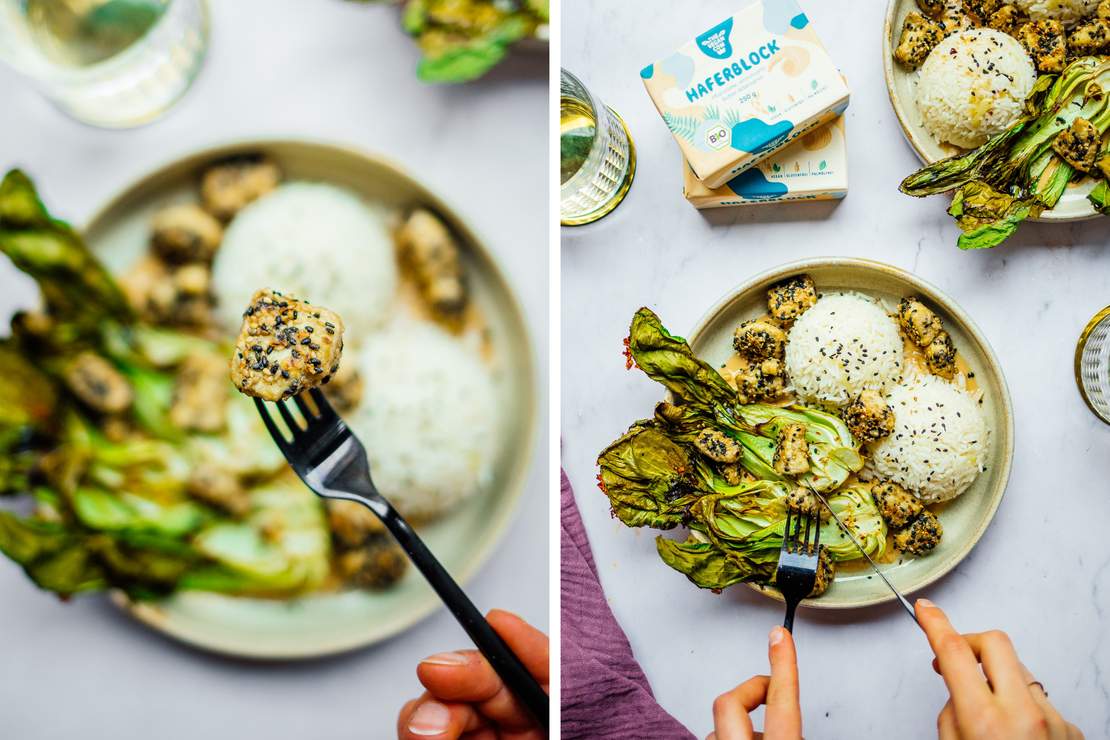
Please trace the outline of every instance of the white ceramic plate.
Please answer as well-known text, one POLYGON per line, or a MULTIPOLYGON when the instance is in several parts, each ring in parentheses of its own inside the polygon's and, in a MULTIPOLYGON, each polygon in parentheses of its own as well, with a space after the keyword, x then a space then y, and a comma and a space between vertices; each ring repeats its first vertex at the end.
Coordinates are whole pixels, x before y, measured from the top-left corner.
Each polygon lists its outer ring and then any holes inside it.
MULTIPOLYGON (((165 203, 194 200, 199 172, 209 162, 229 154, 262 151, 277 159, 287 180, 321 181, 349 188, 367 200, 392 206, 427 205, 446 219, 460 241, 472 296, 485 314, 493 342, 501 408, 505 421, 502 446, 489 489, 447 516, 419 530, 429 546, 456 578, 463 582, 473 575, 503 536, 530 466, 535 419, 535 378, 532 349, 519 306, 495 262, 468 227, 440 199, 387 160, 346 148, 323 143, 261 140, 240 142, 201 151, 175 160, 138 179, 114 198, 93 218, 84 232, 91 247, 115 273, 124 269, 146 250, 151 215, 165 203)), ((267 601, 196 592, 180 593, 159 602, 133 603, 117 592, 112 599, 141 621, 188 644, 222 653, 261 659, 309 658, 363 647, 403 631, 440 607, 440 601, 412 568, 396 587, 382 593, 354 592, 314 595, 292 601, 267 601)))
MULTIPOLYGON (((740 322, 766 313, 766 290, 773 284, 792 276, 808 273, 814 280, 819 292, 853 289, 895 304, 906 295, 918 295, 937 312, 984 393, 983 408, 992 436, 988 465, 966 492, 945 506, 939 516, 945 530, 940 545, 927 556, 881 566, 885 575, 905 594, 915 592, 947 574, 970 552, 990 523, 1005 491, 1013 455, 1013 426, 1010 396, 998 360, 981 332, 953 300, 932 285, 899 268, 868 260, 848 258, 819 258, 784 265, 754 277, 729 293, 703 316, 687 339, 696 355, 717 368, 732 355, 732 334, 740 322)), ((802 604, 813 608, 834 609, 855 608, 887 602, 895 598, 882 582, 865 568, 838 572, 831 588, 819 598, 804 600, 802 604)), ((781 601, 778 590, 753 585, 757 590, 781 601)))
MULTIPOLYGON (((883 60, 886 83, 891 102, 905 137, 923 163, 930 164, 963 151, 956 147, 938 142, 924 126, 915 102, 915 92, 917 72, 907 70, 893 60, 892 53, 897 44, 906 15, 917 8, 916 0, 890 0, 884 24, 883 37, 883 60)), ((1081 182, 1069 184, 1061 199, 1053 209, 1043 212, 1035 221, 1062 222, 1084 220, 1100 216, 1086 197, 1096 184, 1093 178, 1087 178, 1081 182)))

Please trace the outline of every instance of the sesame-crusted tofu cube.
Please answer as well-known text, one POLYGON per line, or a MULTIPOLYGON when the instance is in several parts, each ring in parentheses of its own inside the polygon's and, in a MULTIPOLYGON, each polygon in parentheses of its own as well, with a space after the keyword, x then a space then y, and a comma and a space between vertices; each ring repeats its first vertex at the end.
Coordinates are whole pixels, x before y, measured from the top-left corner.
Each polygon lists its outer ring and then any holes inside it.
POLYGON ((733 345, 736 352, 748 358, 759 360, 770 358, 781 358, 784 354, 787 336, 781 327, 769 319, 763 318, 743 322, 734 332, 733 345))
POLYGON ((814 586, 809 595, 810 598, 818 597, 826 591, 832 583, 835 577, 835 564, 827 547, 822 545, 819 549, 817 572, 814 586))
POLYGON ((901 300, 898 310, 898 321, 907 337, 915 344, 923 347, 931 343, 939 332, 943 330, 943 326, 939 317, 915 297, 906 297, 901 300))
POLYGON ((1060 132, 1053 141, 1052 147, 1058 156, 1077 170, 1084 173, 1093 172, 1096 168, 1096 162, 1098 158, 1101 141, 1101 135, 1096 127, 1085 118, 1077 117, 1068 128, 1060 132))
POLYGON ((739 461, 741 456, 741 449, 739 444, 736 440, 720 431, 709 428, 704 428, 694 437, 694 446, 702 454, 713 461, 723 463, 735 463, 739 461))
POLYGON ((1067 37, 1068 52, 1073 56, 1098 55, 1106 54, 1110 47, 1110 19, 1094 18, 1086 22, 1078 25, 1071 29, 1067 37))
POLYGON ((1095 12, 1095 17, 1103 19, 1110 19, 1110 0, 1101 0, 1098 5, 1095 12))
POLYGON ((916 3, 922 14, 931 18, 939 18, 944 12, 946 4, 946 0, 917 0, 916 3))
POLYGON ((397 231, 397 244, 402 263, 411 271, 425 301, 440 318, 456 319, 466 306, 467 296, 463 279, 458 246, 446 225, 435 215, 425 209, 416 209, 397 231))
POLYGON ((912 521, 908 527, 896 533, 893 539, 894 546, 899 550, 916 555, 924 555, 934 549, 941 539, 944 530, 936 515, 927 510, 922 510, 918 516, 912 521))
POLYGON ((942 330, 924 350, 925 359, 929 371, 933 374, 950 380, 955 375, 957 351, 948 333, 942 330))
POLYGON ((1027 20, 1015 6, 1011 4, 1006 4, 1001 6, 990 15, 987 22, 989 28, 1005 33, 1012 36, 1020 26, 1027 20))
POLYGON ((327 309, 269 289, 256 292, 245 312, 231 365, 231 378, 239 392, 269 401, 283 400, 310 388, 326 384, 338 369, 343 346, 343 322, 337 314, 327 309))
POLYGON ((168 206, 157 212, 152 221, 151 247, 158 256, 170 263, 211 262, 223 239, 223 228, 220 222, 201 207, 191 204, 168 206))
POLYGON ((880 513, 889 526, 896 529, 904 527, 918 516, 925 509, 920 501, 914 496, 896 483, 883 481, 877 483, 872 487, 871 492, 880 513))
POLYGON ((1066 65, 1067 48, 1063 24, 1059 20, 1042 19, 1026 23, 1017 30, 1015 36, 1025 47, 1034 61, 1037 71, 1043 73, 1060 73, 1066 65))
POLYGON ((783 475, 794 476, 806 473, 810 469, 808 444, 806 440, 806 429, 804 425, 799 423, 789 423, 782 426, 773 458, 773 466, 775 471, 783 475))
POLYGON ((65 368, 63 377, 67 387, 80 401, 93 410, 108 414, 118 414, 130 408, 134 399, 133 389, 125 377, 114 365, 104 358, 90 351, 83 351, 71 360, 65 368))
POLYGON ((859 443, 874 442, 893 433, 895 419, 893 411, 878 392, 871 390, 865 390, 845 408, 843 418, 854 439, 859 443))
POLYGON ((389 535, 377 535, 358 548, 339 553, 336 559, 336 564, 339 574, 348 585, 361 589, 378 590, 385 589, 397 582, 406 573, 408 566, 408 560, 403 549, 389 535))
POLYGON ((819 517, 823 513, 822 506, 815 493, 805 486, 796 486, 788 491, 784 499, 784 503, 787 508, 798 513, 819 517))
POLYGON ((248 204, 277 188, 281 179, 281 172, 276 163, 264 155, 238 155, 220 161, 207 168, 202 175, 200 193, 203 206, 210 214, 223 221, 228 221, 248 204))
POLYGON ((737 371, 734 375, 733 379, 738 391, 738 399, 741 404, 746 404, 779 398, 785 393, 786 385, 782 362, 774 358, 769 358, 758 363, 754 363, 747 368, 737 371))
POLYGON ((999 8, 1002 4, 1002 0, 963 0, 962 4, 964 12, 971 16, 972 20, 978 25, 985 25, 989 19, 999 8))
POLYGON ((197 353, 186 357, 178 370, 169 417, 171 422, 180 429, 210 433, 217 432, 224 427, 226 419, 226 402, 229 390, 227 378, 228 365, 221 355, 210 353, 197 353))
POLYGON ((741 464, 737 463, 717 463, 717 470, 728 485, 732 486, 736 486, 757 480, 753 475, 743 468, 741 464))
POLYGON ((781 321, 792 321, 800 316, 817 302, 817 295, 814 282, 809 275, 800 275, 788 279, 771 287, 768 292, 768 308, 771 315, 781 321))
POLYGON ((919 67, 925 60, 934 47, 945 37, 945 30, 942 25, 915 12, 910 12, 905 19, 897 47, 893 53, 894 59, 901 64, 911 70, 919 67))

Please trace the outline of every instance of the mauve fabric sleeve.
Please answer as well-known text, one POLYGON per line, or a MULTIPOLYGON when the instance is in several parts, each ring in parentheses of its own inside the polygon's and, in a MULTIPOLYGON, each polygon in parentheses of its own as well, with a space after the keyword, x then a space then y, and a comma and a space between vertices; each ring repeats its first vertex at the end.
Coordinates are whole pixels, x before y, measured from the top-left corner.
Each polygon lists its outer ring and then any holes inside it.
POLYGON ((656 702, 646 677, 634 657, 628 640, 609 607, 597 575, 597 570, 571 485, 563 472, 561 490, 561 735, 563 739, 688 740, 694 736, 656 702))

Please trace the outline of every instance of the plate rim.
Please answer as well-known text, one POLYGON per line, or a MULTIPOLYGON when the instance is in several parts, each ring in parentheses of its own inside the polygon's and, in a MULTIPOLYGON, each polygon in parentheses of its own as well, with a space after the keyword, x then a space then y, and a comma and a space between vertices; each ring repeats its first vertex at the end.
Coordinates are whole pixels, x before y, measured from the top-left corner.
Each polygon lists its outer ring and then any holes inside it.
MULTIPOLYGON (((491 523, 490 536, 481 538, 467 562, 452 573, 457 582, 465 586, 490 559, 495 549, 501 545, 510 525, 517 514, 536 455, 534 450, 538 434, 537 369, 534 338, 528 326, 522 306, 501 264, 467 220, 435 191, 418 179, 396 160, 353 144, 318 137, 260 136, 235 138, 179 150, 158 160, 113 190, 80 226, 79 232, 85 236, 104 226, 109 215, 173 170, 249 150, 285 147, 298 147, 330 151, 334 154, 390 170, 420 192, 423 202, 448 219, 475 256, 485 264, 489 277, 504 291, 511 309, 508 319, 519 334, 526 350, 522 359, 528 390, 522 411, 523 441, 521 448, 527 451, 522 463, 514 465, 504 488, 508 492, 505 505, 495 510, 491 523)), ((278 649, 245 647, 234 642, 211 638, 181 625, 169 622, 158 602, 134 601, 118 589, 109 590, 109 601, 133 618, 153 631, 194 648, 225 656, 263 661, 301 660, 328 657, 366 648, 405 632, 444 606, 430 587, 410 614, 364 636, 338 640, 310 649, 296 645, 278 649)))
MULTIPOLYGON (((763 271, 745 280, 718 299, 696 322, 686 337, 692 348, 703 332, 731 304, 745 294, 768 282, 775 282, 795 274, 817 268, 837 267, 880 272, 910 283, 956 319, 987 360, 986 367, 979 370, 992 374, 1001 390, 999 407, 1004 417, 1005 444, 1000 461, 1001 474, 992 491, 988 512, 982 524, 960 550, 950 556, 937 571, 901 590, 904 596, 920 591, 946 576, 965 559, 979 542, 992 522, 1008 486, 1014 454, 1014 416, 1011 395, 998 357, 978 326, 953 298, 928 281, 900 267, 867 258, 834 256, 810 258, 785 263, 763 271)), ((816 598, 802 600, 801 606, 828 611, 841 611, 865 608, 891 602, 897 598, 888 589, 882 595, 848 603, 832 603, 816 598)), ((784 601, 781 594, 773 587, 752 583, 744 583, 749 589, 780 602, 784 601)))
MULTIPOLYGON (((887 10, 884 18, 882 47, 884 78, 889 100, 904 138, 923 165, 930 165, 940 160, 931 160, 926 154, 916 135, 907 122, 908 113, 904 109, 904 100, 895 92, 893 51, 891 41, 896 23, 896 17, 900 5, 908 0, 888 0, 887 10)), ((1056 215, 1053 210, 1044 211, 1040 216, 1026 220, 1039 223, 1068 223, 1092 220, 1102 215, 1092 208, 1089 213, 1071 216, 1056 215)))

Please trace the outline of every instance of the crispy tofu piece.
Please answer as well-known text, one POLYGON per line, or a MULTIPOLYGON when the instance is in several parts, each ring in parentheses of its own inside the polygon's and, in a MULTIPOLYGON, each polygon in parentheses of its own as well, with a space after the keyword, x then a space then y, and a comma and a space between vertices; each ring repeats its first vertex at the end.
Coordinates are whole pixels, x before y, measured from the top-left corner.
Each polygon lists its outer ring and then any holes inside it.
POLYGON ((77 355, 64 369, 64 380, 67 387, 80 401, 93 410, 107 414, 118 414, 130 408, 134 399, 133 389, 119 370, 107 360, 93 352, 85 351, 77 355))
POLYGON ((281 183, 281 172, 276 163, 265 155, 239 155, 222 160, 207 168, 202 174, 200 192, 203 207, 211 214, 222 221, 227 222, 249 203, 272 191, 281 183))
POLYGON ((945 0, 916 0, 916 4, 923 15, 935 19, 940 18, 945 10, 946 4, 945 0))
POLYGON ((907 16, 904 22, 898 44, 893 53, 894 59, 908 69, 917 69, 925 60, 934 47, 945 37, 945 29, 942 24, 911 11, 907 16))
POLYGON ((893 432, 895 419, 893 411, 877 391, 867 390, 845 407, 843 418, 854 438, 858 443, 874 442, 887 436, 893 432))
POLYGON ((773 458, 773 466, 775 471, 783 475, 794 476, 806 473, 810 470, 808 444, 806 440, 806 430, 804 425, 799 423, 784 424, 780 434, 773 458))
POLYGON ((819 552, 817 574, 814 586, 808 597, 812 598, 824 594, 835 579, 835 563, 832 558, 827 547, 821 545, 819 552))
POLYGON ((374 513, 361 504, 351 501, 328 500, 326 504, 327 518, 333 536, 338 546, 346 548, 356 548, 362 546, 370 537, 385 533, 385 527, 374 513))
POLYGON ((785 506, 793 511, 803 514, 819 517, 823 514, 823 508, 813 491, 804 486, 794 486, 786 495, 784 500, 785 506))
POLYGON ((445 224, 427 209, 417 209, 408 218, 397 232, 396 238, 401 261, 410 271, 415 278, 424 299, 435 313, 442 318, 456 319, 466 306, 467 297, 457 244, 445 224))
POLYGON ((340 575, 348 584, 360 589, 381 590, 393 585, 403 576, 408 567, 408 560, 402 548, 388 535, 377 535, 358 548, 340 553, 335 562, 340 575))
POLYGON ((1013 36, 1018 28, 1027 20, 1014 5, 1006 4, 1001 6, 990 15, 986 25, 990 28, 1007 34, 1013 36))
POLYGON ((894 534, 893 543, 898 550, 916 555, 923 555, 933 550, 940 540, 943 534, 943 528, 937 517, 931 512, 923 509, 918 516, 904 529, 894 534))
POLYGON ((785 377, 784 370, 781 360, 770 358, 736 372, 733 379, 737 387, 738 393, 738 399, 741 404, 746 404, 775 399, 783 395, 785 391, 785 377))
POLYGON ((326 384, 338 369, 343 347, 343 323, 338 315, 327 309, 269 289, 264 289, 255 293, 245 312, 231 365, 231 378, 239 392, 269 401, 284 400, 304 390, 326 384))
POLYGON ((800 316, 817 302, 817 294, 814 282, 809 275, 801 275, 790 278, 771 287, 768 292, 768 305, 769 313, 775 318, 781 321, 792 321, 800 316))
POLYGON ((1061 21, 1046 19, 1027 22, 1018 29, 1015 36, 1025 47, 1034 61, 1037 71, 1043 73, 1060 73, 1066 65, 1067 49, 1064 27, 1061 21))
POLYGON ((211 321, 210 271, 207 265, 196 263, 173 267, 153 255, 148 254, 138 261, 121 279, 121 285, 133 309, 146 320, 154 324, 195 327, 208 325, 211 321))
POLYGON ((1002 0, 963 0, 962 8, 968 14, 976 25, 986 25, 991 16, 1002 6, 1002 0))
POLYGON ((212 463, 201 463, 193 468, 186 483, 186 491, 193 497, 202 502, 228 512, 237 517, 245 516, 250 511, 251 505, 249 494, 234 474, 212 463))
POLYGON ((732 486, 736 486, 756 480, 754 476, 744 469, 739 462, 734 463, 717 463, 717 470, 728 485, 732 486))
POLYGON ((743 322, 735 329, 733 340, 733 346, 737 353, 750 359, 759 360, 770 358, 781 358, 784 354, 787 337, 786 332, 772 320, 761 318, 743 322))
POLYGON ((220 222, 201 207, 191 204, 169 206, 157 212, 152 221, 151 247, 156 254, 168 263, 211 262, 221 243, 223 236, 223 228, 220 222))
POLYGON ((891 528, 898 529, 904 527, 913 520, 923 511, 924 507, 916 497, 894 482, 878 482, 871 488, 871 493, 882 517, 891 528))
POLYGON ((178 370, 169 418, 171 422, 180 429, 208 433, 217 432, 224 428, 226 420, 226 401, 229 388, 227 377, 228 367, 225 359, 215 354, 200 353, 187 356, 178 370))
POLYGON ((1101 0, 1098 5, 1094 14, 1096 18, 1106 19, 1110 20, 1110 0, 1101 0))
POLYGON ((738 463, 741 457, 741 447, 736 440, 717 430, 706 428, 696 434, 693 445, 703 455, 711 460, 721 463, 738 463))
POLYGON ((1068 53, 1073 56, 1101 55, 1106 54, 1110 47, 1110 19, 1094 18, 1072 28, 1067 36, 1068 53))
POLYGON ((933 374, 950 380, 955 375, 957 351, 948 333, 942 330, 924 350, 925 359, 929 371, 933 374))
POLYGON ((899 305, 897 316, 899 323, 905 334, 914 344, 924 347, 931 343, 938 333, 944 329, 939 317, 915 297, 911 296, 902 299, 899 305))
POLYGON ((1096 162, 1099 157, 1101 141, 1101 135, 1096 127, 1086 119, 1080 117, 1075 119, 1069 127, 1058 134, 1053 142, 1052 147, 1058 156, 1077 170, 1084 173, 1092 173, 1096 171, 1096 162))

